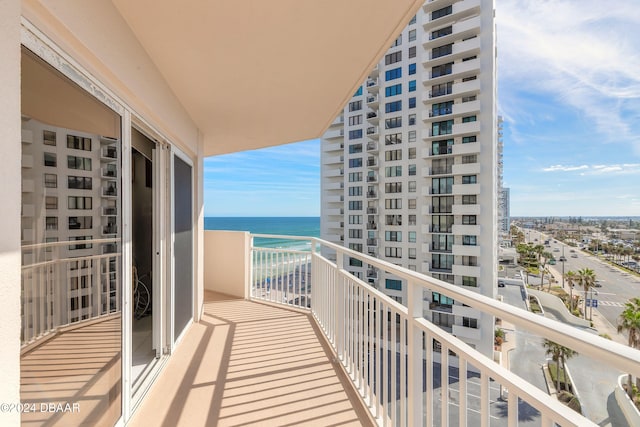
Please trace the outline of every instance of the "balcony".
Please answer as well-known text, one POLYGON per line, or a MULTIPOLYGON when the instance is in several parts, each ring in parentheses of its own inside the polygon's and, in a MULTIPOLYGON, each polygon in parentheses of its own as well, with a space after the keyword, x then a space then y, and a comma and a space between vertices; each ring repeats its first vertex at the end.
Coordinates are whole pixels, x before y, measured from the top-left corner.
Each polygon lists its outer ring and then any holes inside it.
POLYGON ((452 213, 455 215, 480 215, 481 211, 481 206, 478 204, 469 204, 465 205, 461 204, 455 204, 452 208, 452 213))
POLYGON ((370 111, 366 114, 366 119, 371 123, 373 124, 377 124, 379 121, 379 116, 377 112, 375 111, 370 111))
POLYGON ((451 33, 440 37, 432 38, 432 31, 426 31, 423 36, 422 41, 424 49, 431 49, 434 47, 464 39, 470 37, 470 36, 479 34, 481 23, 480 16, 476 16, 471 18, 460 21, 453 24, 451 33))
POLYGON ((378 167, 378 161, 377 157, 371 157, 367 159, 366 167, 377 169, 378 167))
POLYGON ((476 257, 481 255, 481 246, 457 245, 453 245, 453 254, 456 256, 476 256, 476 257))
POLYGON ((367 96, 366 101, 367 105, 373 108, 377 106, 379 103, 379 99, 377 94, 371 94, 367 96))
POLYGON ((480 184, 454 184, 452 187, 452 195, 474 195, 480 194, 480 184))
POLYGON ((467 163, 465 164, 459 164, 453 165, 452 170, 452 174, 457 175, 468 175, 479 174, 481 171, 481 167, 480 163, 467 163))
POLYGON ((454 124, 452 133, 456 136, 462 136, 476 134, 480 132, 481 127, 479 121, 473 121, 475 122, 460 123, 454 124))
MULTIPOLYGON (((206 231, 205 238, 206 255, 204 300, 201 319, 189 328, 128 425, 283 425, 299 423, 301 419, 320 426, 353 423, 401 426, 442 425, 489 425, 489 418, 502 418, 497 423, 515 427, 522 420, 538 420, 543 426, 596 426, 592 422, 561 404, 557 400, 423 317, 423 291, 437 292, 470 307, 452 306, 454 314, 486 313, 522 329, 570 347, 620 371, 640 375, 640 352, 618 343, 501 302, 459 286, 452 285, 320 239, 292 237, 308 244, 309 251, 254 247, 252 237, 246 233, 206 231), (371 271, 385 271, 403 280, 409 298, 405 307, 347 272, 343 263, 346 258, 356 258, 371 271), (455 379, 442 381, 441 372, 449 372, 450 367, 456 371, 455 379), (508 400, 497 399, 497 389, 508 389, 508 400), (210 256, 231 251, 231 257, 210 256), (331 252, 326 258, 319 250, 331 252)), ((79 385, 80 395, 68 387, 53 396, 55 385, 46 397, 64 399, 64 393, 74 392, 73 397, 81 399, 108 392, 115 384, 107 379, 111 361, 119 358, 120 342, 99 342, 105 360, 68 363, 70 355, 50 356, 64 339, 73 339, 74 334, 119 331, 119 307, 112 313, 43 341, 24 356, 29 360, 49 359, 44 372, 42 363, 29 364, 36 369, 23 371, 24 380, 43 374, 56 385, 75 370, 100 379, 79 385)), ((471 339, 482 338, 481 330, 454 324, 452 332, 471 339)), ((475 276, 480 267, 453 265, 454 274, 475 276)), ((33 266, 35 270, 25 275, 25 286, 39 286, 37 269, 47 269, 43 266, 33 266)), ((101 410, 71 414, 78 417, 101 417, 107 411, 101 410)), ((46 330, 22 332, 28 340, 44 334, 46 330)), ((22 391, 36 402, 42 390, 22 391)), ((77 418, 94 426, 100 418, 77 418)), ((280 240, 291 236, 258 236, 280 240)), ((60 272, 69 270, 62 262, 60 272)))
POLYGON ((324 139, 331 139, 340 138, 344 137, 344 129, 334 129, 327 131, 324 135, 324 139))
POLYGON ((377 199, 378 197, 378 193, 375 191, 368 191, 366 197, 369 199, 377 199))
POLYGON ((378 80, 377 78, 368 78, 366 82, 366 88, 369 93, 377 93, 379 89, 379 85, 378 80))
POLYGON ((379 130, 378 126, 372 126, 367 128, 366 133, 367 136, 372 139, 376 139, 376 141, 379 137, 379 130))
POLYGON ((367 152, 373 153, 378 152, 378 143, 375 141, 368 141, 366 147, 367 152))
POLYGON ((117 148, 108 146, 104 147, 101 151, 101 160, 106 161, 112 161, 116 160, 118 156, 117 153, 117 148))
POLYGON ((451 147, 452 154, 456 155, 460 155, 475 154, 480 153, 480 142, 470 142, 472 143, 455 144, 451 147))
MULTIPOLYGON (((452 5, 452 10, 450 14, 441 17, 434 20, 425 21, 424 26, 427 31, 429 31, 433 25, 439 26, 451 21, 458 21, 466 17, 478 14, 480 11, 480 0, 468 0, 463 2, 457 2, 452 5)), ((426 13, 430 13, 443 7, 446 3, 435 1, 430 1, 423 4, 423 9, 426 13)))
POLYGON ((431 53, 429 56, 430 60, 422 63, 428 66, 436 66, 450 62, 453 62, 454 60, 479 54, 480 50, 480 37, 475 37, 462 41, 456 41, 451 48, 451 53, 434 57, 433 58, 431 53))
MULTIPOLYGON (((455 62, 451 67, 451 72, 446 74, 438 72, 434 75, 430 69, 423 74, 423 84, 426 86, 430 86, 443 83, 457 79, 461 79, 477 75, 480 71, 480 63, 478 59, 471 60, 455 62)), ((452 57, 453 53, 452 54, 444 56, 441 62, 444 64, 454 61, 455 58, 452 57)), ((426 67, 433 67, 439 65, 433 61, 426 61, 422 63, 426 67)), ((454 46, 453 52, 456 52, 455 45, 454 46)))
POLYGON ((479 225, 472 225, 454 224, 452 227, 452 233, 458 235, 479 235, 481 230, 481 226, 479 225))

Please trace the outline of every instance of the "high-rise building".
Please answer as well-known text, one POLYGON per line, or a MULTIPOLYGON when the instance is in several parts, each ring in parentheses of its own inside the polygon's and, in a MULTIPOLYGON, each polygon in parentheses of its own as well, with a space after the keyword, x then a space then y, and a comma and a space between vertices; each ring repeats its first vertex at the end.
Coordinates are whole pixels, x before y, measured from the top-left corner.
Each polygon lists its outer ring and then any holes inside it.
MULTIPOLYGON (((496 279, 499 169, 498 128, 496 109, 496 50, 493 0, 436 0, 426 2, 395 41, 322 138, 322 237, 350 248, 492 297, 495 293, 496 279)), ((493 350, 494 317, 457 303, 449 296, 432 292, 424 294, 424 316, 486 354, 493 350)), ((345 268, 361 279, 401 302, 406 298, 406 284, 398 278, 352 260, 345 268)))

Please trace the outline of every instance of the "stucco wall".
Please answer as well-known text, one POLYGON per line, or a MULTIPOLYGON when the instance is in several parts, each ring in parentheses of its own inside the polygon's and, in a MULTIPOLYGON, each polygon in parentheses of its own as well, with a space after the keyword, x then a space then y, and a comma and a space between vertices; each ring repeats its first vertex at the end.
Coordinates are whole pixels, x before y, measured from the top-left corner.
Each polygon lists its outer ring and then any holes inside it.
MULTIPOLYGON (((0 205, 0 261, 0 376, 2 382, 0 389, 0 403, 19 403, 20 365, 20 330, 21 326, 20 311, 20 268, 21 176, 20 77, 20 0, 2 0, 0 4, 0 70, 0 139, 2 146, 3 165, 0 169, 0 194, 3 201, 0 205)), ((19 425, 20 417, 16 410, 8 412, 2 410, 0 414, 0 425, 5 426, 19 425)))
POLYGON ((222 293, 246 299, 248 295, 250 264, 249 254, 250 240, 249 234, 245 232, 223 231, 205 231, 204 248, 204 289, 222 293))
POLYGON ((155 126, 170 139, 191 155, 198 153, 198 129, 174 94, 129 27, 111 1, 39 0, 23 0, 23 16, 50 38, 77 62, 128 104, 134 110, 155 126))

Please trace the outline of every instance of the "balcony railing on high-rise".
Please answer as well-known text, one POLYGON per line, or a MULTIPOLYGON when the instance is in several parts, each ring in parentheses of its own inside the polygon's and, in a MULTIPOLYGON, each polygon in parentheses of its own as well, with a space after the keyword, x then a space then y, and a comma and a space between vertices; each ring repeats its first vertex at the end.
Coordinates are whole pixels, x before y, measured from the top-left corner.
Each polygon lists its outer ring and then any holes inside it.
POLYGON ((515 426, 523 418, 519 411, 523 402, 530 406, 524 420, 537 411, 542 426, 596 426, 592 422, 423 317, 424 311, 423 292, 436 292, 464 305, 590 356, 621 371, 640 376, 640 351, 506 304, 462 287, 456 286, 319 239, 284 236, 255 235, 252 237, 299 240, 308 242, 311 251, 262 248, 251 245, 252 266, 250 284, 250 299, 310 310, 336 355, 336 360, 344 367, 360 396, 379 425, 407 426, 462 425, 489 426, 492 422, 496 385, 509 392, 507 402, 501 406, 500 414, 506 425, 515 426), (406 305, 400 304, 345 270, 355 260, 369 266, 367 272, 377 269, 402 280, 407 298, 406 305))
POLYGON ((102 239, 82 240, 82 246, 91 248, 95 245, 102 245, 102 250, 90 255, 80 256, 73 254, 62 256, 68 248, 79 248, 79 240, 27 245, 22 246, 23 265, 22 270, 22 326, 21 341, 23 346, 30 344, 62 327, 84 320, 89 320, 120 312, 120 288, 118 283, 120 272, 120 253, 116 252, 119 237, 102 239))

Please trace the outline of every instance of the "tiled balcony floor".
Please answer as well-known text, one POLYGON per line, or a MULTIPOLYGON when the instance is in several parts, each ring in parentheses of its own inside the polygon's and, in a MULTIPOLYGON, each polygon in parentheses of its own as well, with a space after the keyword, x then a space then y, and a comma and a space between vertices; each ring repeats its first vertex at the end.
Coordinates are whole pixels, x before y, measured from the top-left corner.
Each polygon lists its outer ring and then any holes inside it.
POLYGON ((316 325, 308 314, 206 292, 203 316, 200 323, 192 325, 134 416, 130 426, 244 426, 248 425, 271 426, 307 425, 320 426, 355 425, 372 425, 365 409, 337 364, 332 363, 332 356, 316 325))

